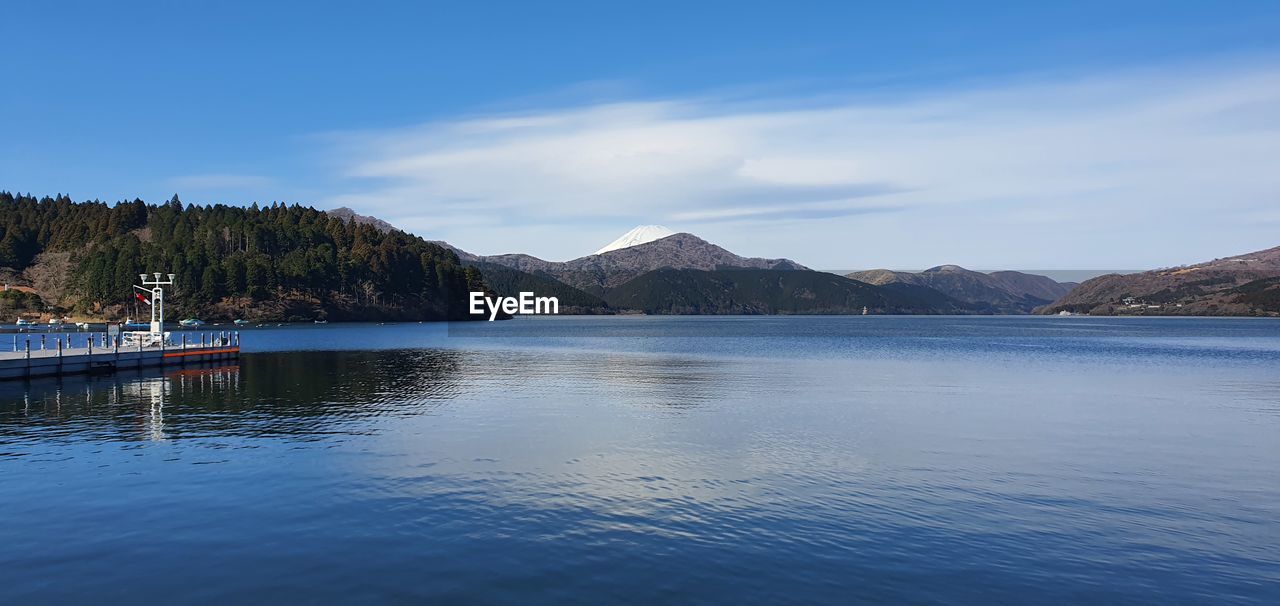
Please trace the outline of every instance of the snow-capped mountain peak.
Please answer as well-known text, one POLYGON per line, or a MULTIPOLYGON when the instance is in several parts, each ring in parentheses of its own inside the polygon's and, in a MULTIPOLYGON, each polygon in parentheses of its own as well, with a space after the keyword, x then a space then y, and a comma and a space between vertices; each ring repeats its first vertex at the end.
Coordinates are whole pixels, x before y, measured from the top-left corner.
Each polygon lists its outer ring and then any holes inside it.
POLYGON ((634 246, 658 240, 676 234, 673 230, 661 225, 642 225, 634 228, 607 245, 593 253, 597 255, 611 251, 634 246))

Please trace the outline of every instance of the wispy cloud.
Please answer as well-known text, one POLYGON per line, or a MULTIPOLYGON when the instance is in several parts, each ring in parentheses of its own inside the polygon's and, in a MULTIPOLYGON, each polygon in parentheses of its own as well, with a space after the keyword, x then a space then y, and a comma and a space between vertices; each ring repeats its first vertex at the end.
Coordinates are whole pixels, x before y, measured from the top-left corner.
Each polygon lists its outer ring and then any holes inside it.
MULTIPOLYGON (((592 242, 632 222, 697 223, 727 240, 764 237, 774 249, 757 252, 814 258, 823 252, 816 240, 855 236, 873 250, 897 252, 903 263, 932 263, 939 260, 906 258, 893 248, 935 242, 937 247, 986 254, 995 238, 1012 247, 1077 246, 1112 247, 1202 231, 1220 211, 1275 203, 1280 195, 1280 67, 1256 64, 1185 67, 1052 79, 1044 78, 876 98, 843 98, 815 106, 811 99, 769 99, 747 104, 706 97, 582 106, 550 111, 483 116, 375 132, 347 133, 333 138, 346 177, 356 185, 330 203, 351 206, 485 252, 522 248, 556 258, 576 255, 577 238, 548 243, 519 242, 520 225, 593 224, 592 242), (808 222, 789 237, 769 232, 765 222, 808 222), (1010 234, 1010 225, 1028 226, 1023 234, 1010 234)), ((856 267, 875 263, 849 257, 827 261, 856 267)), ((1044 265, 1054 257, 1048 254, 1025 261, 1044 265)))
POLYGON ((676 212, 670 218, 681 223, 697 223, 735 221, 774 221, 786 219, 802 220, 807 219, 825 219, 882 213, 900 212, 909 208, 904 206, 851 206, 839 203, 826 205, 799 204, 772 206, 744 207, 676 212))

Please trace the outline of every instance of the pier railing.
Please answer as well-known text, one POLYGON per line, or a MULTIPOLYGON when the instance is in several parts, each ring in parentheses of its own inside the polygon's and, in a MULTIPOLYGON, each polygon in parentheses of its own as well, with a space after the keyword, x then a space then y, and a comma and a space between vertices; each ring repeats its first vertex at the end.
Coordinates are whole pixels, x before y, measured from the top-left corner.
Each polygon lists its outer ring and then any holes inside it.
POLYGON ((210 331, 193 333, 182 332, 177 335, 165 333, 164 337, 148 342, 142 336, 156 334, 143 331, 114 334, 102 333, 29 334, 17 333, 13 335, 12 352, 55 351, 59 354, 87 353, 128 350, 185 350, 193 348, 226 347, 238 347, 240 343, 240 331, 210 331))
POLYGON ((12 352, 0 351, 0 379, 13 379, 114 370, 118 368, 139 368, 157 366, 197 364, 238 358, 240 339, 239 331, 160 333, 140 331, 116 334, 100 333, 68 334, 14 335, 12 352))

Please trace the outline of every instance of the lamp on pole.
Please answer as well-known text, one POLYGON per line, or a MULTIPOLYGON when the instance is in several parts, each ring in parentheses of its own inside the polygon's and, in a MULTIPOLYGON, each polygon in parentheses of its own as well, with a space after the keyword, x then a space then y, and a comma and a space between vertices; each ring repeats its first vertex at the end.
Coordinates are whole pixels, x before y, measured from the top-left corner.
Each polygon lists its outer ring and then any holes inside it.
POLYGON ((153 279, 149 279, 146 273, 139 274, 142 286, 134 286, 139 290, 150 295, 151 313, 150 329, 152 333, 163 334, 164 312, 164 297, 163 286, 173 285, 175 274, 169 273, 165 279, 160 272, 154 272, 153 279))

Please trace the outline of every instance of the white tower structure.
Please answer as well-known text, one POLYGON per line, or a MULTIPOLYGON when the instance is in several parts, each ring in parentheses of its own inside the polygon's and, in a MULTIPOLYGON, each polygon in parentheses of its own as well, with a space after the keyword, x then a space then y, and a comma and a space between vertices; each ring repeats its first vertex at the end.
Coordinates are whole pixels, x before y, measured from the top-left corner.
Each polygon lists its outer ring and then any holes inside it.
POLYGON ((140 280, 143 286, 134 286, 137 290, 150 295, 151 318, 150 327, 151 332, 158 335, 163 335, 164 311, 164 297, 163 286, 173 285, 175 274, 167 274, 167 279, 162 278, 162 273, 154 272, 154 278, 149 280, 147 273, 140 274, 140 280))

